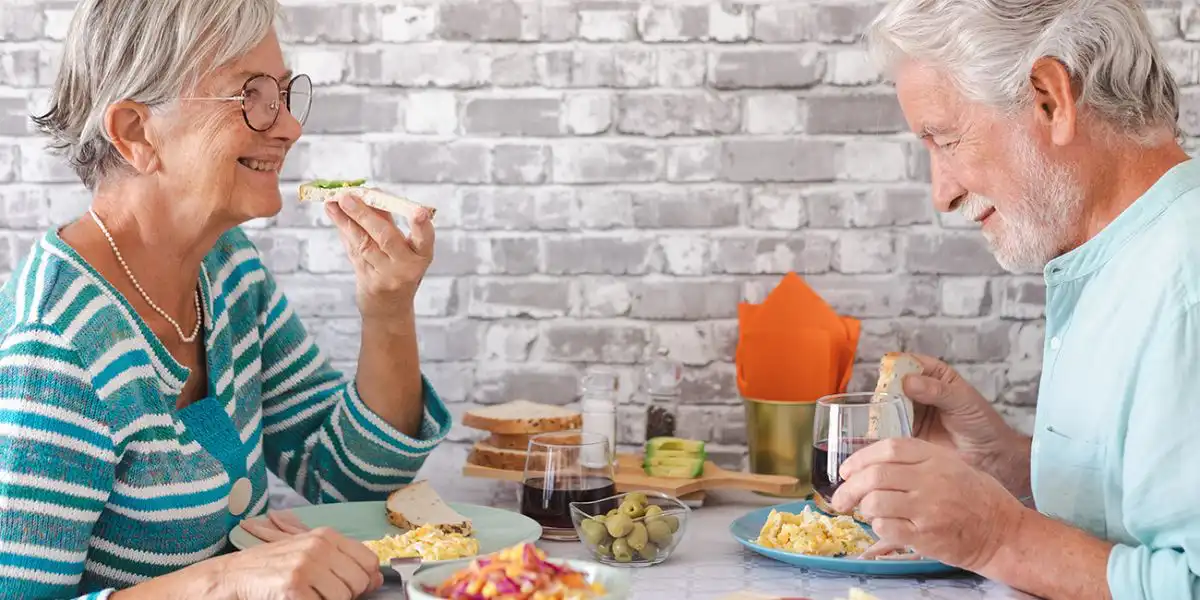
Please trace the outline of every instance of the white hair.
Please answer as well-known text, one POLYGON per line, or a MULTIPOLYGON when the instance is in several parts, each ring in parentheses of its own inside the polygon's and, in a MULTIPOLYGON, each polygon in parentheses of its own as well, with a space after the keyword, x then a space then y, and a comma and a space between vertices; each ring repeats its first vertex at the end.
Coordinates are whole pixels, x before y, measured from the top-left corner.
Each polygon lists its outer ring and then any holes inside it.
POLYGON ((65 157, 87 187, 92 188, 100 178, 122 167, 124 161, 112 145, 103 126, 107 108, 115 102, 130 100, 153 107, 165 106, 194 87, 204 73, 245 54, 264 39, 275 22, 278 9, 276 0, 82 0, 77 6, 66 37, 60 70, 53 87, 48 112, 33 119, 41 131, 52 138, 50 146, 65 157))
POLYGON ((1152 36, 1148 20, 1138 0, 891 0, 870 26, 867 36, 873 53, 888 70, 902 57, 943 69, 967 99, 990 105, 1010 114, 1025 107, 1032 96, 1030 73, 1035 62, 1044 56, 1061 61, 1077 86, 1078 103, 1091 109, 1113 129, 1147 145, 1161 142, 1165 133, 1178 137, 1178 88, 1152 36))

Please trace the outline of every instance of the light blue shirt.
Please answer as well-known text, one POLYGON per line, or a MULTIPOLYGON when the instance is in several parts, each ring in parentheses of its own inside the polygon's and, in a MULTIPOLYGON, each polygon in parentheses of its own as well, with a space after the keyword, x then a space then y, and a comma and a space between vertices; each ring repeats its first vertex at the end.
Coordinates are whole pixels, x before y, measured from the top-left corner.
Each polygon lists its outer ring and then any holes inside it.
POLYGON ((1115 600, 1171 600, 1200 598, 1200 303, 1200 161, 1192 159, 1173 168, 1097 236, 1046 266, 1046 333, 1031 465, 1034 498, 1041 512, 1116 543, 1107 562, 1108 585, 1115 600))

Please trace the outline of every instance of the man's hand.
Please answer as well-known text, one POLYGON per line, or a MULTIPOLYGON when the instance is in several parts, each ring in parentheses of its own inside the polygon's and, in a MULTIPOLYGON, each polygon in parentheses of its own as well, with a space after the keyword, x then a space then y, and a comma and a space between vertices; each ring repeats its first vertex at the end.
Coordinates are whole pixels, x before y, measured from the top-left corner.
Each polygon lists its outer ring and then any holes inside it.
POLYGON ((834 509, 848 514, 856 505, 885 545, 910 547, 921 555, 969 570, 978 570, 987 564, 1017 528, 1026 508, 995 479, 965 463, 954 450, 918 439, 903 438, 882 440, 856 452, 842 464, 841 473, 845 480, 831 499, 834 509))

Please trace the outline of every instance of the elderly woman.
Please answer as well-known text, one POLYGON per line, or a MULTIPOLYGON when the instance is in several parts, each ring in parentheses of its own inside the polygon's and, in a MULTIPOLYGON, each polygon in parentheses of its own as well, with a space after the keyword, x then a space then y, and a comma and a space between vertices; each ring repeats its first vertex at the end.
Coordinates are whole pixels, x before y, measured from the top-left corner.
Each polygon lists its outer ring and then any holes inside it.
POLYGON ((419 371, 414 325, 413 296, 432 258, 433 232, 428 213, 415 217, 408 238, 387 218, 351 196, 326 206, 354 265, 363 330, 360 364, 352 384, 330 367, 238 224, 280 211, 279 169, 299 135, 310 106, 310 79, 287 70, 274 29, 276 0, 82 0, 76 9, 48 113, 36 119, 94 195, 87 216, 45 234, 3 290, 0 359, 0 588, 6 598, 187 598, 352 598, 381 583, 376 557, 364 546, 326 530, 304 533, 233 555, 225 553, 230 529, 266 509, 268 468, 313 502, 326 503, 379 498, 410 480, 451 426, 448 411, 419 371))

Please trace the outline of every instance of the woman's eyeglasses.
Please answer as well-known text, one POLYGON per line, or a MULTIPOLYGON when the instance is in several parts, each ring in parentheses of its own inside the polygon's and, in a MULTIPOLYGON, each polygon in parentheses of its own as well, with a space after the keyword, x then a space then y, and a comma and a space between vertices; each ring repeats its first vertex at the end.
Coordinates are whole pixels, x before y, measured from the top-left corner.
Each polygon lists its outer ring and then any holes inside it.
POLYGON ((254 131, 263 132, 270 130, 277 121, 281 102, 287 106, 289 112, 301 125, 305 123, 311 107, 312 95, 312 84, 308 75, 296 75, 291 79, 286 88, 282 88, 279 81, 270 75, 261 74, 251 77, 244 85, 240 95, 227 97, 191 97, 187 99, 202 100, 240 101, 245 123, 254 131))

